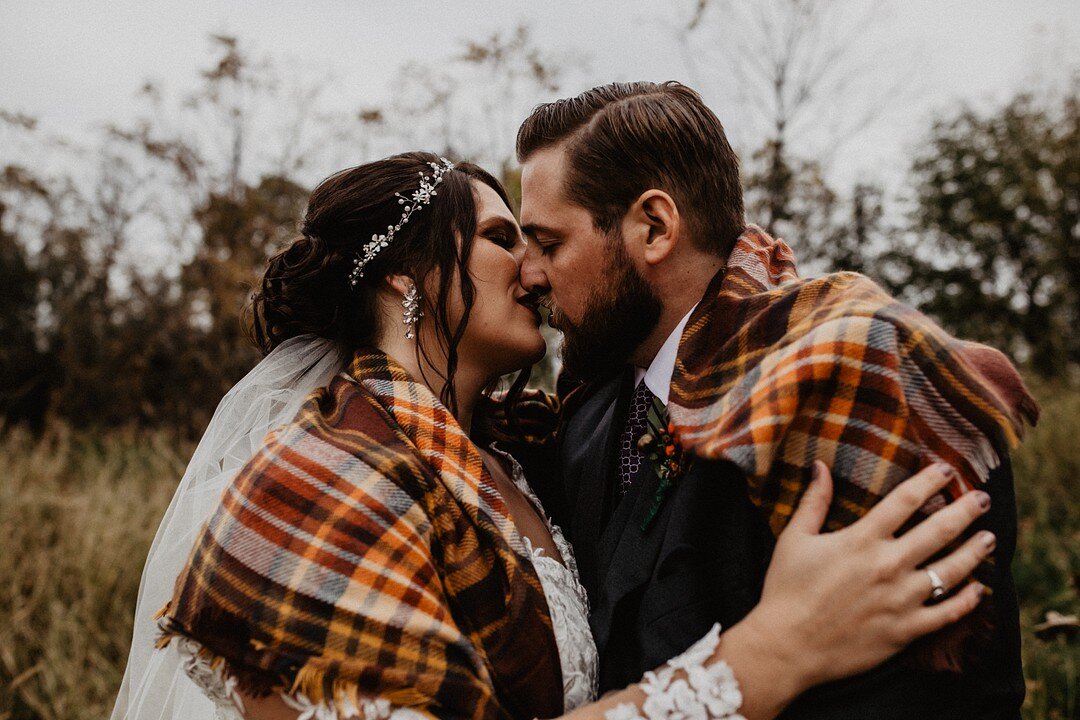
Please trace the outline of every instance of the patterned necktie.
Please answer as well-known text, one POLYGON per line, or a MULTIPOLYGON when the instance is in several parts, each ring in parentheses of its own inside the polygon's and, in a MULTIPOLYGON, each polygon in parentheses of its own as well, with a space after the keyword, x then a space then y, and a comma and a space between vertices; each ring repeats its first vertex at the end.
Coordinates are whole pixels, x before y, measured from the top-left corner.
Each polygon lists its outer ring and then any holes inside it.
POLYGON ((647 415, 655 397, 643 380, 637 386, 631 400, 627 419, 621 436, 619 454, 619 496, 624 495, 632 484, 645 456, 638 447, 638 440, 648 430, 647 415))

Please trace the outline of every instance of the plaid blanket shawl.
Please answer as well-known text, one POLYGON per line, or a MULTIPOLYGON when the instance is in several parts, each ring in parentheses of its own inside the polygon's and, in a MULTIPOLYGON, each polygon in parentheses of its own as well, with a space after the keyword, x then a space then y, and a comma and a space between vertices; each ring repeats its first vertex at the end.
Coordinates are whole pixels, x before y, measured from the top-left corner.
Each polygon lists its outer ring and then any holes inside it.
POLYGON ((562 678, 550 618, 538 577, 477 450, 448 411, 424 385, 415 382, 382 352, 358 352, 349 370, 308 400, 293 423, 269 435, 262 449, 235 478, 199 537, 161 620, 161 647, 180 634, 200 642, 204 656, 256 696, 280 689, 341 708, 356 707, 358 697, 379 697, 442 718, 550 717, 562 713, 562 678))
MULTIPOLYGON (((668 411, 682 446, 699 457, 730 460, 745 472, 753 502, 762 510, 775 534, 784 528, 809 480, 812 461, 821 459, 832 468, 835 491, 827 525, 831 530, 854 522, 901 481, 935 461, 947 462, 959 472, 959 479, 925 510, 931 511, 982 483, 1021 434, 1023 419, 1035 424, 1039 409, 1012 366, 997 350, 952 338, 923 315, 891 298, 868 278, 854 273, 837 273, 811 280, 799 279, 790 247, 750 225, 735 245, 725 273, 717 275, 682 334, 668 411)), ((938 665, 955 666, 956 657, 935 660, 938 665)))

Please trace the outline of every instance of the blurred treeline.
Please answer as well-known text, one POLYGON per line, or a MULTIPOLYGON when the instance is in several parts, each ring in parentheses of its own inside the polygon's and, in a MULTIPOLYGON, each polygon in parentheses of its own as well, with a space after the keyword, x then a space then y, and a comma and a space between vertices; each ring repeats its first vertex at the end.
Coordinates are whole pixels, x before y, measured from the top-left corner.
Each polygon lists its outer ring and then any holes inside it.
MULTIPOLYGON (((143 89, 141 116, 103 128, 98 143, 77 145, 41 130, 33 118, 0 111, 0 142, 43 160, 31 164, 0 156, 0 419, 41 429, 54 418, 75 426, 157 426, 197 435, 220 397, 259 357, 247 338, 241 309, 269 254, 290 240, 312 184, 334 170, 395 151, 419 147, 480 161, 518 189, 512 150, 516 125, 534 102, 581 89, 566 87, 567 58, 552 59, 538 49, 526 28, 462 45, 460 55, 439 64, 405 66, 395 75, 393 100, 385 106, 330 112, 319 105, 322 82, 291 83, 274 61, 252 59, 234 37, 215 37, 196 91, 178 97, 149 82, 143 89)), ((800 58, 793 54, 740 77, 748 87, 765 87, 762 116, 770 121, 757 147, 742 149, 749 218, 788 240, 811 270, 847 269, 865 272, 966 338, 989 341, 1044 378, 1069 375, 1080 358, 1080 188, 1080 81, 1051 92, 1018 95, 999 107, 981 111, 959 107, 935 120, 928 119, 899 193, 865 181, 846 188, 830 185, 822 165, 792 138, 799 121, 830 100, 829 69, 800 81, 800 58)), ((816 43, 812 10, 793 42, 816 43)), ((687 41, 708 18, 698 12, 681 27, 687 41)))
POLYGON ((295 231, 311 187, 330 172, 394 152, 421 148, 482 162, 517 188, 511 153, 522 101, 555 91, 554 66, 534 48, 524 27, 513 32, 464 45, 450 63, 456 75, 435 66, 405 65, 393 76, 394 100, 385 107, 363 107, 354 111, 327 110, 326 97, 335 89, 331 77, 295 78, 284 72, 282 61, 253 59, 234 37, 212 36, 212 53, 194 91, 178 97, 149 81, 140 92, 143 110, 135 120, 105 126, 97 143, 78 145, 43 131, 34 118, 0 109, 0 427, 24 423, 39 431, 56 419, 75 427, 167 427, 191 436, 201 431, 220 396, 258 360, 241 313, 269 255, 287 243, 295 231), (462 89, 482 86, 486 94, 478 99, 462 89), (19 154, 39 159, 34 164, 11 159, 19 154))

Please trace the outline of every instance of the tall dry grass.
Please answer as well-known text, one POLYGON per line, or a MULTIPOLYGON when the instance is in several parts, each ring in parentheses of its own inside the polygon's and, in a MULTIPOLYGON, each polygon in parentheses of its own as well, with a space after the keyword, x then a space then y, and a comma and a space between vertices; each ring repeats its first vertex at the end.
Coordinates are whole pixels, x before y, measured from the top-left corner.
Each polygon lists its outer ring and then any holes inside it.
MULTIPOLYGON (((116 433, 101 437, 69 433, 60 427, 37 439, 15 430, 0 439, 0 720, 77 720, 108 717, 122 674, 130 637, 133 611, 142 564, 157 525, 191 450, 163 433, 116 433)), ((1032 630, 1049 609, 1072 614, 1080 611, 1077 589, 1080 563, 1080 390, 1043 386, 1044 417, 1015 458, 1021 529, 1014 571, 1021 596, 1025 668, 1029 684, 1025 720, 1063 720, 1080 717, 1077 684, 1080 642, 1075 636, 1037 639, 1032 630)))
POLYGON ((0 613, 0 719, 77 720, 108 717, 121 678, 131 637, 132 617, 142 565, 157 526, 185 464, 181 451, 163 434, 117 434, 98 439, 57 428, 38 440, 17 430, 0 439, 0 613))

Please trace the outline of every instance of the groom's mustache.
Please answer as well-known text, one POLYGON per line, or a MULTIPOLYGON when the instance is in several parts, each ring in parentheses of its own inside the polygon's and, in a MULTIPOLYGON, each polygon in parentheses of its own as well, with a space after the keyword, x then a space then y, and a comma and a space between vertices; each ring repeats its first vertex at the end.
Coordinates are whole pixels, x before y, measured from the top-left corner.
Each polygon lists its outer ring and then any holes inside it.
POLYGON ((537 294, 536 299, 538 304, 548 310, 548 323, 553 329, 562 330, 568 326, 566 318, 555 302, 550 292, 542 294, 537 294))

